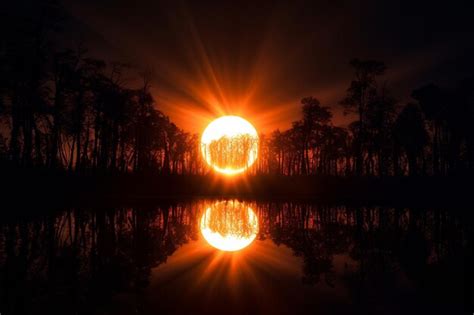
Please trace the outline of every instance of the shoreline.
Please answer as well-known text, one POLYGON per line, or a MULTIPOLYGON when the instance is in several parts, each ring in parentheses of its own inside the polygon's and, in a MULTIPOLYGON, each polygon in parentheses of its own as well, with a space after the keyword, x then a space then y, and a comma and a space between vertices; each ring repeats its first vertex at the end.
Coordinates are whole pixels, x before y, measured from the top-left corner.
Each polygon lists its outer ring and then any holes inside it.
POLYGON ((307 200, 324 203, 384 204, 429 205, 457 204, 462 205, 471 201, 472 189, 470 190, 471 176, 428 177, 386 177, 382 178, 368 177, 342 177, 310 175, 306 176, 258 175, 244 175, 237 177, 228 177, 216 175, 187 175, 119 174, 81 175, 59 171, 55 172, 38 170, 22 170, 13 172, 3 172, 0 188, 1 193, 7 201, 20 204, 77 203, 149 203, 167 200, 181 200, 201 198, 228 198, 283 201, 288 200, 307 200))

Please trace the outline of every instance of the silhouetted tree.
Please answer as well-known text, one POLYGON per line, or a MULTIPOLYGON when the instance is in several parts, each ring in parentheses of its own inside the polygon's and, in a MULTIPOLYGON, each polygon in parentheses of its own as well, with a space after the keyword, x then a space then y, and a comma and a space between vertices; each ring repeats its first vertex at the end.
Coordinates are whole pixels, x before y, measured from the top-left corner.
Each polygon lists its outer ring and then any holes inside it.
POLYGON ((432 141, 432 150, 431 148, 432 157, 433 171, 435 175, 441 174, 441 170, 442 156, 441 151, 442 151, 444 132, 445 134, 444 121, 444 117, 446 105, 445 95, 439 87, 432 84, 430 84, 413 91, 412 97, 418 101, 422 110, 425 115, 426 119, 430 121, 431 125, 432 141))
POLYGON ((377 94, 377 84, 376 77, 384 74, 386 67, 384 63, 372 60, 365 60, 353 59, 350 63, 354 70, 354 77, 347 91, 347 95, 340 103, 347 111, 355 111, 358 116, 358 128, 357 133, 355 136, 355 169, 357 175, 362 175, 363 159, 362 145, 366 138, 366 124, 368 107, 369 105, 377 94))
POLYGON ((35 137, 39 137, 37 121, 38 117, 44 110, 46 100, 45 96, 49 88, 47 84, 50 74, 48 67, 51 61, 52 52, 51 43, 51 34, 59 30, 60 23, 63 17, 61 6, 56 1, 46 0, 39 1, 20 1, 12 3, 8 10, 8 14, 2 15, 3 29, 8 29, 2 36, 3 47, 0 58, 2 66, 1 77, 1 85, 2 99, 8 104, 9 120, 11 130, 10 135, 9 153, 13 162, 24 165, 31 165, 33 161, 33 152, 35 137))
POLYGON ((426 130, 422 114, 417 105, 413 104, 408 104, 403 109, 396 120, 394 128, 394 132, 396 140, 403 148, 406 154, 408 162, 408 167, 410 176, 418 174, 419 167, 418 166, 418 160, 423 158, 423 152, 424 148, 428 143, 428 134, 426 130))
POLYGON ((385 85, 378 90, 376 95, 369 101, 366 112, 366 141, 363 145, 367 156, 365 163, 366 174, 384 176, 390 174, 390 165, 392 153, 392 147, 393 143, 391 130, 396 116, 396 100, 390 94, 390 93, 385 85))
POLYGON ((301 102, 302 106, 303 117, 300 127, 298 123, 294 126, 301 128, 302 144, 302 173, 306 174, 310 172, 310 156, 315 154, 315 149, 319 147, 318 140, 320 137, 321 129, 329 123, 332 117, 332 115, 328 107, 322 107, 318 99, 311 97, 303 98, 301 102))

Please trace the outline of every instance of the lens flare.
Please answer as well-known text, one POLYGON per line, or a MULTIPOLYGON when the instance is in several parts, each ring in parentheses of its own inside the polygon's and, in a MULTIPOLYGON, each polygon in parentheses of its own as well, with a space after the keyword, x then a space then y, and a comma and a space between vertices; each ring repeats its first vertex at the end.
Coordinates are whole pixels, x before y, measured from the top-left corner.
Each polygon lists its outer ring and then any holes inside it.
POLYGON ((250 245, 256 237, 258 232, 258 220, 256 215, 252 209, 241 202, 235 201, 225 201, 223 202, 217 202, 206 210, 200 220, 200 230, 205 240, 212 246, 223 251, 238 251, 250 245))
POLYGON ((238 116, 224 116, 215 120, 208 125, 204 131, 201 138, 201 150, 204 158, 209 165, 216 171, 224 174, 231 175, 241 173, 247 169, 256 161, 258 154, 258 134, 255 128, 246 120, 238 116))

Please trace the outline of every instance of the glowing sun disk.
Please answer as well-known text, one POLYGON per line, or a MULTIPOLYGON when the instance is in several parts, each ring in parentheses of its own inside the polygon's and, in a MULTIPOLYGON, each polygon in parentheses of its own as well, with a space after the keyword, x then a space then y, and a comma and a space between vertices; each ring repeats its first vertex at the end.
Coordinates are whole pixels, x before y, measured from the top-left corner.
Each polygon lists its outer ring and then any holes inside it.
POLYGON ((215 171, 229 175, 231 175, 243 172, 254 163, 258 155, 258 134, 255 128, 246 120, 238 116, 223 116, 211 122, 204 131, 201 138, 201 151, 205 160, 215 171))

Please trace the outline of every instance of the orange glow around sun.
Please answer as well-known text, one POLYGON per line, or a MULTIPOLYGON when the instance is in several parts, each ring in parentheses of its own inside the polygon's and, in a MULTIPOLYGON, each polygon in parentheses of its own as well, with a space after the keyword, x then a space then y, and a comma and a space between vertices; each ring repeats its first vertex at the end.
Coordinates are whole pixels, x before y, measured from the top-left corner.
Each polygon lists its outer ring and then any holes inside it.
POLYGON ((251 208, 238 201, 224 201, 217 202, 207 209, 202 216, 200 222, 200 230, 205 240, 212 246, 223 251, 238 251, 250 245, 256 237, 259 229, 257 216, 251 208))
POLYGON ((247 169, 256 161, 258 154, 258 134, 255 128, 246 120, 237 116, 223 116, 211 122, 204 131, 201 138, 201 151, 205 160, 215 171, 228 175, 232 175, 244 172, 247 169))

